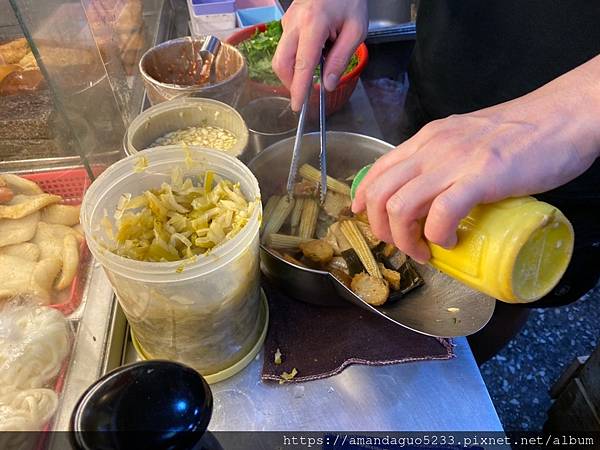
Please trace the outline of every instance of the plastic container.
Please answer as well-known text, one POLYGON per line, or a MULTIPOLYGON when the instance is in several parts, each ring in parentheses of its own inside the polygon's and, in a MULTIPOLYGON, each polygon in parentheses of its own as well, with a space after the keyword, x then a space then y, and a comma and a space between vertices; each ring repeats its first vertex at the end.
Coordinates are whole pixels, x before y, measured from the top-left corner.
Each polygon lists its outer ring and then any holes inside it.
POLYGON ((193 8, 194 13, 198 15, 209 15, 216 14, 231 13, 235 12, 235 0, 188 0, 189 4, 191 4, 193 8))
POLYGON ((209 34, 216 32, 233 29, 236 25, 236 21, 235 4, 234 0, 221 1, 215 0, 188 0, 188 6, 190 18, 191 28, 194 34, 198 35, 209 34))
MULTIPOLYGON (((269 311, 268 302, 263 291, 261 289, 261 315, 260 320, 263 325, 259 338, 249 352, 241 359, 234 364, 221 371, 208 375, 203 376, 208 384, 214 384, 227 379, 238 373, 254 360, 262 348, 267 334, 269 319, 269 311)), ((141 347, 133 331, 130 330, 130 336, 134 347, 139 357, 143 360, 151 360, 141 347)))
POLYGON ((196 15, 192 13, 190 16, 190 21, 194 35, 199 36, 218 33, 234 29, 236 26, 236 13, 228 13, 226 14, 196 15))
MULTIPOLYGON (((496 203, 476 206, 460 223, 457 231, 458 243, 454 248, 449 250, 432 243, 428 243, 432 256, 429 263, 443 272, 468 286, 507 303, 527 303, 538 300, 550 292, 561 279, 570 261, 574 244, 574 234, 572 226, 566 217, 554 206, 531 197, 510 198, 496 203)), ((351 197, 371 166, 366 166, 358 173, 353 182, 351 192, 351 197)))
POLYGON ((198 63, 200 50, 205 37, 193 38, 188 36, 164 42, 148 50, 140 59, 139 68, 149 99, 152 105, 177 98, 190 97, 199 97, 216 99, 234 107, 236 106, 243 91, 247 76, 247 69, 245 60, 239 51, 232 46, 223 43, 220 50, 215 63, 216 82, 212 84, 194 84, 190 79, 190 73, 194 74, 202 67, 198 63))
POLYGON ((276 5, 281 9, 281 5, 278 1, 270 0, 235 0, 235 6, 237 10, 251 8, 276 5))
POLYGON ((193 126, 198 126, 202 124, 219 127, 234 133, 237 137, 237 142, 232 148, 223 152, 239 158, 245 158, 249 137, 249 133, 245 122, 241 115, 233 108, 221 102, 212 99, 192 98, 183 98, 152 106, 136 117, 129 126, 124 139, 124 147, 127 154, 131 155, 148 148, 159 138, 170 132, 193 126))
MULTIPOLYGON (((358 63, 356 67, 348 73, 342 76, 335 90, 331 92, 326 92, 326 113, 328 116, 340 110, 349 100, 368 61, 368 50, 365 44, 361 43, 358 47, 355 53, 358 58, 358 63)), ((246 94, 249 100, 265 96, 280 96, 289 98, 290 94, 288 90, 282 85, 271 85, 248 79, 246 87, 246 94)), ((266 24, 262 24, 241 29, 229 37, 226 42, 235 46, 241 42, 251 38, 257 29, 262 32, 266 30, 266 24)), ((313 119, 317 118, 319 113, 319 84, 314 84, 309 101, 309 117, 313 119)))
POLYGON ((208 34, 209 34, 218 38, 223 42, 227 40, 230 36, 239 29, 234 27, 225 29, 207 31, 198 26, 190 20, 188 23, 192 38, 200 38, 208 34))
POLYGON ((281 19, 283 14, 281 10, 278 6, 274 5, 272 6, 268 6, 252 8, 240 9, 237 12, 237 22, 240 27, 245 27, 268 22, 281 19))
POLYGON ((143 352, 148 358, 174 360, 193 367, 203 375, 217 373, 233 365, 249 353, 259 338, 263 327, 260 317, 259 225, 262 210, 258 204, 249 222, 235 237, 192 262, 144 262, 131 260, 114 254, 105 248, 112 241, 100 222, 106 214, 111 221, 122 193, 139 194, 170 180, 170 175, 175 167, 180 167, 185 175, 203 176, 204 171, 211 170, 223 177, 239 183, 246 198, 260 200, 260 193, 257 181, 248 168, 235 158, 217 151, 191 147, 192 167, 185 163, 186 153, 181 146, 155 147, 117 162, 100 175, 87 191, 82 206, 81 219, 91 252, 104 269, 143 352), (141 172, 136 172, 134 168, 142 154, 147 160, 147 167, 141 172))

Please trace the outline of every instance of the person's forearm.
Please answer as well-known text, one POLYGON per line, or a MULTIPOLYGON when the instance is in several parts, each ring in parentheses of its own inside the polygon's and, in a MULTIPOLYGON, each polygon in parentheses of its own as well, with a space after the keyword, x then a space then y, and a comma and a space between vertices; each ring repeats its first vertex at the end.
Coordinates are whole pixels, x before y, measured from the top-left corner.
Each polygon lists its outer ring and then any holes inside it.
POLYGON ((585 63, 555 79, 528 95, 534 97, 547 95, 547 91, 552 92, 557 111, 564 111, 564 120, 580 120, 581 127, 573 143, 578 149, 580 156, 585 159, 590 158, 594 160, 600 156, 600 54, 585 63))

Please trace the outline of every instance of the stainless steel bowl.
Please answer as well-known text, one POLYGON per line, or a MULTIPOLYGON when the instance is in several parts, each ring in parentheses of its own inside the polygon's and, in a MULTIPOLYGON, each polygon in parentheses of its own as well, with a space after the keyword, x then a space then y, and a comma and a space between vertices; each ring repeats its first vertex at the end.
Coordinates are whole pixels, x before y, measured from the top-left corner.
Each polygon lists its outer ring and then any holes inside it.
POLYGON ((248 154, 253 157, 271 145, 279 141, 294 135, 297 127, 298 116, 290 109, 290 99, 283 97, 261 97, 250 102, 240 109, 240 113, 246 122, 249 130, 249 141, 248 154))
MULTIPOLYGON (((495 300, 471 289, 450 278, 428 265, 415 265, 425 281, 424 285, 391 304, 376 308, 363 301, 327 272, 299 267, 284 260, 275 252, 261 245, 261 268, 266 277, 291 297, 312 304, 334 306, 352 304, 379 315, 401 326, 423 334, 439 337, 449 337, 470 335, 481 329, 490 319, 495 306, 495 300)), ((345 132, 328 132, 327 138, 328 164, 329 174, 335 177, 345 177, 372 162, 393 148, 391 145, 371 137, 345 132)), ((248 166, 258 179, 263 199, 284 191, 293 148, 294 137, 273 144, 249 162, 248 166)), ((304 136, 300 164, 309 163, 318 166, 319 144, 319 133, 311 133, 304 136)))
POLYGON ((130 155, 150 147, 159 138, 170 132, 202 124, 219 127, 229 131, 236 135, 237 141, 231 149, 224 152, 243 160, 250 159, 247 151, 249 135, 245 122, 239 113, 229 105, 212 99, 196 98, 181 98, 150 107, 135 118, 129 126, 124 138, 124 146, 126 153, 130 155))
POLYGON ((200 55, 200 50, 206 37, 193 38, 188 36, 167 41, 149 49, 141 58, 139 64, 139 69, 145 84, 150 102, 154 104, 177 98, 190 96, 216 99, 235 107, 238 102, 247 78, 247 67, 243 56, 236 48, 223 42, 215 63, 216 83, 198 85, 194 84, 195 73, 201 71, 202 59, 200 55))

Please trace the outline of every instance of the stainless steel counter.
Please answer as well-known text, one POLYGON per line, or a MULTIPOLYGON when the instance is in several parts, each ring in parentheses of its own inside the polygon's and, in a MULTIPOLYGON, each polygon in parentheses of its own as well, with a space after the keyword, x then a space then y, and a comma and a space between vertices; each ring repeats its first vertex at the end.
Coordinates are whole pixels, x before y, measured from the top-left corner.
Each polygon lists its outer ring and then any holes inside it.
MULTIPOLYGON (((456 358, 451 360, 419 362, 377 367, 358 365, 350 366, 338 375, 325 379, 302 383, 281 385, 271 382, 260 382, 263 352, 245 369, 234 377, 211 386, 214 398, 214 409, 209 429, 213 431, 327 431, 335 430, 364 431, 502 431, 502 427, 465 338, 455 340, 456 358)), ((126 350, 125 362, 132 362, 138 359, 130 342, 126 350)))
POLYGON ((465 338, 460 338, 456 346, 457 357, 452 360, 408 363, 399 365, 377 367, 353 365, 334 377, 305 383, 282 385, 260 382, 261 360, 255 360, 245 371, 230 379, 212 386, 215 403, 210 429, 216 431, 239 430, 274 430, 278 431, 299 430, 325 431, 330 430, 393 431, 481 431, 501 431, 502 428, 465 338))

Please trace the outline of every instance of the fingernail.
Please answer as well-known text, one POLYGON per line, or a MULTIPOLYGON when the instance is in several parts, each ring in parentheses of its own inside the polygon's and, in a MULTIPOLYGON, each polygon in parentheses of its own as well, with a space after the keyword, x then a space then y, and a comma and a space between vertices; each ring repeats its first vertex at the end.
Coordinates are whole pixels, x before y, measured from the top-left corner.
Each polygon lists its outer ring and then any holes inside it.
POLYGON ((457 239, 456 235, 453 235, 449 237, 441 246, 446 249, 449 250, 455 247, 457 243, 457 239))
POLYGON ((339 81, 339 77, 335 74, 331 73, 325 77, 325 86, 326 90, 331 91, 332 91, 336 88, 339 81))

